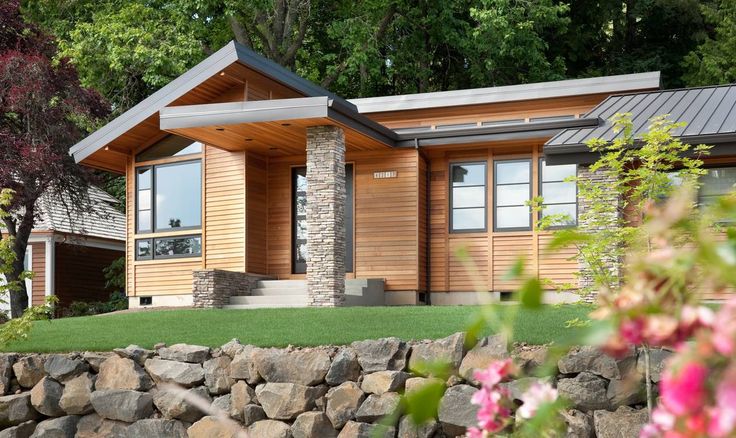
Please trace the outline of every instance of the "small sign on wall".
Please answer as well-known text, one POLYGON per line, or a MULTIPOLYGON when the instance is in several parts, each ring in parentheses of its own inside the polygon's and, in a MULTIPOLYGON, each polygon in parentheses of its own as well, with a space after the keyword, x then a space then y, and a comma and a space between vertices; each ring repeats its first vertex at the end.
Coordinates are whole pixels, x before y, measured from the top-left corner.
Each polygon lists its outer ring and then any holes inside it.
POLYGON ((388 171, 378 171, 373 174, 374 179, 384 179, 397 178, 397 171, 395 170, 392 170, 388 171))

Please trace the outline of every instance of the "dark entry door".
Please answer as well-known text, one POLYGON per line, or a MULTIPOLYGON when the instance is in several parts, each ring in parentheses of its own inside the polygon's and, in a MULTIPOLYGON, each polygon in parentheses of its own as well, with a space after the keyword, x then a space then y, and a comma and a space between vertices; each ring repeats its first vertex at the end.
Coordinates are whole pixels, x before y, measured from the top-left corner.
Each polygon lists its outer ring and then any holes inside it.
MULTIPOLYGON (((307 201, 306 194, 307 188, 306 167, 294 167, 292 171, 292 272, 298 274, 306 273, 307 247, 307 224, 306 211, 307 201)), ((345 266, 346 272, 353 272, 353 226, 353 164, 346 164, 346 203, 345 207, 346 253, 345 266)))

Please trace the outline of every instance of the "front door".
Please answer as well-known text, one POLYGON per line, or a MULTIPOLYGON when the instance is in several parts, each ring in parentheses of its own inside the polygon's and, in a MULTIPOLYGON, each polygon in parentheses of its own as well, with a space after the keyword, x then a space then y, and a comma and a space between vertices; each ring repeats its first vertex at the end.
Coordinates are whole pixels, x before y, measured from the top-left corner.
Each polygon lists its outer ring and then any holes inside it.
MULTIPOLYGON (((307 219, 306 215, 307 197, 307 188, 306 167, 294 167, 292 172, 292 271, 296 274, 306 273, 307 264, 307 219)), ((345 269, 348 273, 353 271, 353 164, 346 164, 346 198, 345 213, 346 247, 345 269)))

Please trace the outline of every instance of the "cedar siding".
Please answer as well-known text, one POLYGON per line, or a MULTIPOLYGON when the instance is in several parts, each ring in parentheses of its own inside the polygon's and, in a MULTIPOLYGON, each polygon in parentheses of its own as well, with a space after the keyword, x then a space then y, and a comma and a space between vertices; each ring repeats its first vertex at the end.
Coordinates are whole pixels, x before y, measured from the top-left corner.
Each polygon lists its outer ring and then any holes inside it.
POLYGON ((32 242, 27 245, 32 248, 32 271, 34 275, 31 281, 32 283, 32 305, 43 305, 45 300, 46 280, 46 261, 45 254, 46 244, 43 242, 32 242))

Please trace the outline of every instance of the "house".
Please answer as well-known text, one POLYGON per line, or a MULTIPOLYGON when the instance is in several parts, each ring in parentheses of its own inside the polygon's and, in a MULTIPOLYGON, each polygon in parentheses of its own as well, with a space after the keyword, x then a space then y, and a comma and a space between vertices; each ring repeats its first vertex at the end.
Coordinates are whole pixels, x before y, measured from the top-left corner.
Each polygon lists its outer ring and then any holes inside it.
MULTIPOLYGON (((501 87, 346 100, 232 42, 157 92, 74 146, 70 152, 80 164, 127 175, 127 290, 131 307, 185 305, 202 307, 321 306, 364 304, 471 304, 481 299, 475 290, 490 291, 497 300, 520 285, 504 276, 519 255, 527 257, 529 269, 556 284, 577 284, 578 263, 567 254, 544 251, 551 234, 535 229, 536 219, 525 204, 531 197, 544 194, 549 212, 569 212, 575 223, 579 207, 574 184, 563 180, 571 174, 585 175, 593 158, 581 144, 587 137, 612 135, 608 115, 621 110, 634 110, 637 129, 642 129, 649 117, 666 111, 691 121, 683 136, 723 143, 724 155, 732 153, 725 144, 734 140, 736 117, 733 86, 661 92, 658 72, 501 87)), ((575 294, 549 295, 553 298, 571 299, 575 294)))
MULTIPOLYGON (((114 207, 120 202, 99 188, 91 186, 88 193, 93 207, 88 211, 80 211, 49 195, 42 196, 37 203, 39 214, 30 237, 25 260, 26 269, 34 273, 33 278, 25 281, 30 305, 42 305, 46 296, 55 295, 59 298, 58 308, 65 308, 75 301, 106 301, 110 293, 105 287, 106 282, 103 270, 115 260, 123 256, 125 247, 125 215, 114 207)), ((10 311, 9 303, 0 304, 0 311, 10 311)))

